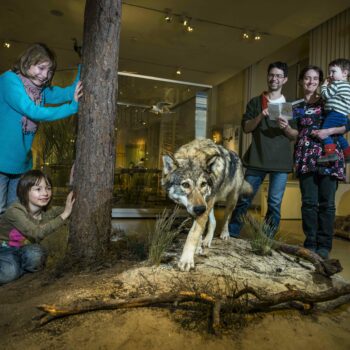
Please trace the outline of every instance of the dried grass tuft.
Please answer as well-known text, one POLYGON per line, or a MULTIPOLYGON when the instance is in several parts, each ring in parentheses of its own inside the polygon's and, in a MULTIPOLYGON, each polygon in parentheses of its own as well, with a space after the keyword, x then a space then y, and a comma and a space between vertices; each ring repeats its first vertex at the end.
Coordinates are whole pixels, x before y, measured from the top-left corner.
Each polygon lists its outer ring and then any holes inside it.
POLYGON ((250 242, 252 250, 255 254, 264 256, 271 255, 274 248, 273 229, 269 223, 264 220, 259 220, 248 214, 243 217, 244 224, 245 222, 245 227, 250 237, 250 242))
POLYGON ((177 205, 174 210, 169 214, 169 210, 164 209, 162 213, 158 217, 156 221, 154 231, 149 233, 148 256, 148 262, 152 265, 159 265, 161 262, 166 252, 171 246, 176 237, 180 234, 190 219, 189 218, 183 221, 180 225, 176 225, 176 219, 178 218, 180 209, 177 205))

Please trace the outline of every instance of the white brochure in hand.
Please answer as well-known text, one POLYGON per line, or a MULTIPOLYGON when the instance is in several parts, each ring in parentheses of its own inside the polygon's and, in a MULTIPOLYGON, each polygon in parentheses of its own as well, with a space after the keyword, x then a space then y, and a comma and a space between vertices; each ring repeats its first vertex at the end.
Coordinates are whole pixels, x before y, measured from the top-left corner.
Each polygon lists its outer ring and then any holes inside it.
POLYGON ((275 120, 281 115, 282 115, 288 120, 293 119, 293 107, 298 104, 304 101, 304 99, 300 99, 292 102, 276 103, 268 103, 268 107, 269 117, 271 120, 275 120))
POLYGON ((277 119, 280 115, 284 116, 287 120, 289 120, 293 118, 293 104, 288 102, 284 102, 286 103, 278 103, 276 104, 272 103, 268 103, 268 108, 269 118, 272 120, 277 120, 277 119))

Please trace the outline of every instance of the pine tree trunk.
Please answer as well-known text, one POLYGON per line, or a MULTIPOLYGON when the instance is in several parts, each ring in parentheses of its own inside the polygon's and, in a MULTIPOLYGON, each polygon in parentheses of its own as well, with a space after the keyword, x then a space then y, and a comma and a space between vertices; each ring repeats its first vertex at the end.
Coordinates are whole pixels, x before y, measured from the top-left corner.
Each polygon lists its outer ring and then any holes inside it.
POLYGON ((92 266, 96 261, 102 260, 108 250, 111 230, 111 209, 114 179, 115 151, 114 137, 115 131, 117 84, 120 27, 121 23, 121 0, 87 0, 85 8, 82 64, 82 78, 84 95, 80 102, 78 121, 78 132, 73 187, 76 199, 71 219, 69 241, 67 257, 68 262, 84 267, 92 266))

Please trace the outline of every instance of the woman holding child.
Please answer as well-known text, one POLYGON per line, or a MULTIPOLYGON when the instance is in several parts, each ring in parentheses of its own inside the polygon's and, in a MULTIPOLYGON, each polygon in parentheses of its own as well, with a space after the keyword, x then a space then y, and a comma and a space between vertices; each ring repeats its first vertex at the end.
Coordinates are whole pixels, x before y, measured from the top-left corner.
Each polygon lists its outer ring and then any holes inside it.
POLYGON ((299 74, 299 82, 303 90, 304 100, 295 106, 293 114, 297 121, 298 130, 292 129, 284 118, 279 118, 279 125, 289 137, 296 139, 295 148, 295 168, 299 181, 302 199, 302 225, 305 236, 304 247, 315 252, 326 260, 332 247, 333 229, 335 217, 335 196, 338 180, 345 180, 345 168, 343 152, 338 142, 336 149, 338 160, 328 163, 318 164, 317 160, 322 154, 322 139, 330 135, 343 134, 346 130, 346 126, 320 130, 325 117, 324 108, 324 102, 316 90, 323 81, 323 72, 319 67, 310 65, 304 68, 299 74))

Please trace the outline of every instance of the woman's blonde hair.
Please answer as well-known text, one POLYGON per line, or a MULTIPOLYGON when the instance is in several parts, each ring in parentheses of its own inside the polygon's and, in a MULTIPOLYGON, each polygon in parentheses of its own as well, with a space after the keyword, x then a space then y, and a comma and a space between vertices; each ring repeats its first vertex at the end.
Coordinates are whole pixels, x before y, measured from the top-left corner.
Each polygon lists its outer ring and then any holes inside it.
POLYGON ((32 65, 36 65, 43 62, 49 62, 51 66, 50 68, 52 72, 51 77, 45 85, 50 85, 52 78, 57 66, 56 57, 55 53, 44 44, 40 43, 37 43, 30 46, 19 56, 17 60, 14 64, 12 68, 13 72, 19 73, 28 78, 32 78, 28 74, 28 70, 32 65))

